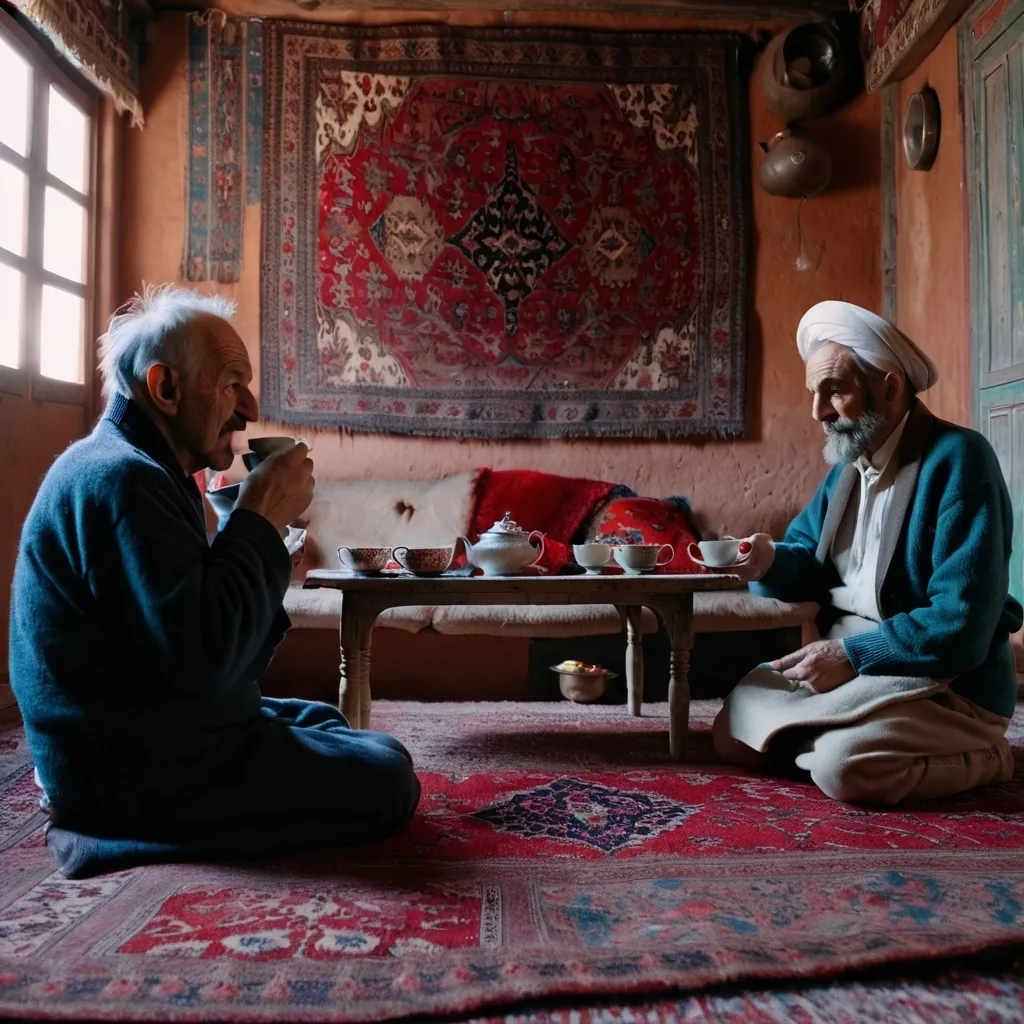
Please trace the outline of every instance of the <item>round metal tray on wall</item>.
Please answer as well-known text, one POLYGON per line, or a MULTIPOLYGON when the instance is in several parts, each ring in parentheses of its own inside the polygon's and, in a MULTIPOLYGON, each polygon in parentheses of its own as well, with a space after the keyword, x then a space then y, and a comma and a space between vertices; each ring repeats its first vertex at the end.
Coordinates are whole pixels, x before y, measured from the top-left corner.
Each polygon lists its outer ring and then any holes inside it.
POLYGON ((905 158, 911 170, 928 171, 934 163, 938 151, 941 118, 938 97, 935 91, 927 86, 909 97, 903 116, 902 139, 905 158))

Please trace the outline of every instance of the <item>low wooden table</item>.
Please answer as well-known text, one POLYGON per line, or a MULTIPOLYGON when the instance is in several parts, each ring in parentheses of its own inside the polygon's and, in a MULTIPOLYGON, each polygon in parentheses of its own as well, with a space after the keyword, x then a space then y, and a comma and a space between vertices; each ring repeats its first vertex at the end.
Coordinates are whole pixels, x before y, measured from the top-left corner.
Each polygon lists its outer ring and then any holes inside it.
POLYGON ((651 608, 667 630, 671 651, 669 694, 670 754, 677 759, 684 757, 690 701, 689 662, 692 639, 693 593, 700 591, 718 591, 741 586, 739 577, 719 574, 519 577, 449 576, 430 578, 396 575, 361 577, 339 570, 311 570, 305 578, 305 588, 333 588, 344 592, 340 620, 340 682, 339 705, 353 727, 368 728, 370 723, 370 666, 371 634, 378 615, 389 607, 467 604, 495 605, 516 604, 613 604, 623 613, 627 628, 626 672, 629 710, 635 716, 641 716, 644 683, 641 620, 643 607, 651 608))

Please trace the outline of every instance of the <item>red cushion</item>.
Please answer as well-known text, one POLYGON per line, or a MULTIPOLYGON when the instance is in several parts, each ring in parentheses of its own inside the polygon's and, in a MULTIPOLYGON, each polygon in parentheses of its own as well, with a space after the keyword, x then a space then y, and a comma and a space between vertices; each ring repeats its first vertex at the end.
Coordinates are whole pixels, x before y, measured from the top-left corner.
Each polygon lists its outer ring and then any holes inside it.
POLYGON ((664 573, 696 574, 705 571, 687 555, 687 546, 699 539, 683 511, 675 505, 658 499, 637 497, 615 499, 608 503, 596 518, 593 530, 594 540, 616 543, 672 544, 675 555, 668 564, 659 567, 658 571, 664 573))

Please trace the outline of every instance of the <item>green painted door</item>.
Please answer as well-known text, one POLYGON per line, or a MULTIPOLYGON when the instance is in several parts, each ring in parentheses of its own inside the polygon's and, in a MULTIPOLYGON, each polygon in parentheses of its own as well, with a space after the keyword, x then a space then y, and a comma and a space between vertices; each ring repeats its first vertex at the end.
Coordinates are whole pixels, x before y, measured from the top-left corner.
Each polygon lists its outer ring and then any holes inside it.
POLYGON ((999 458, 1015 506, 1014 552, 1011 564, 1011 593, 1024 601, 1024 219, 1021 190, 1024 167, 1024 0, 1014 0, 993 23, 996 7, 987 2, 976 4, 960 25, 960 59, 965 91, 965 138, 970 206, 971 274, 971 308, 976 426, 989 438, 999 458))

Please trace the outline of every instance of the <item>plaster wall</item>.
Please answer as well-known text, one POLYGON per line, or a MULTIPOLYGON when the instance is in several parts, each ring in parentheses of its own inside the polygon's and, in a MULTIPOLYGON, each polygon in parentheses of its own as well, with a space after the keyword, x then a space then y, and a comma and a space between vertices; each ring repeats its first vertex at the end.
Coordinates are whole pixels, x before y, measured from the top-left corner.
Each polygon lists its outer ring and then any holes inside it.
POLYGON ((956 32, 955 26, 915 72, 898 84, 896 176, 897 244, 896 283, 897 325, 928 352, 939 368, 940 382, 924 396, 927 404, 939 417, 963 424, 971 423, 971 378, 966 205, 968 200, 964 179, 964 143, 956 32), (938 94, 941 116, 940 144, 934 164, 928 172, 910 170, 904 158, 900 138, 905 107, 910 96, 928 85, 938 94))

